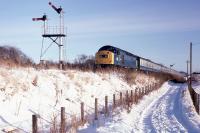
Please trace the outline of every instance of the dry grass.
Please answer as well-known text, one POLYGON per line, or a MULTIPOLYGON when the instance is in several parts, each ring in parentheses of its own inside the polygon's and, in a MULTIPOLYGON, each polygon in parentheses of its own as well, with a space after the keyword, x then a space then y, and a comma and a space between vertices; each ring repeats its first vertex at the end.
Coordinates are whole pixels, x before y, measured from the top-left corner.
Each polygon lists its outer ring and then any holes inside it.
POLYGON ((78 121, 76 115, 73 115, 72 119, 71 120, 71 127, 69 132, 72 133, 76 133, 79 125, 78 126, 78 121))
POLYGON ((19 67, 19 66, 23 67, 32 66, 34 65, 33 61, 20 50, 14 47, 8 46, 0 46, 0 64, 5 66, 14 67, 19 67))
POLYGON ((51 124, 52 122, 50 129, 50 133, 59 133, 59 127, 57 122, 57 118, 56 115, 53 115, 52 119, 51 120, 51 124))
POLYGON ((36 75, 32 82, 33 85, 36 86, 37 86, 38 80, 38 76, 36 75))
POLYGON ((136 71, 126 71, 125 76, 124 74, 124 79, 127 83, 131 85, 136 83, 136 77, 140 74, 136 71))
POLYGON ((68 76, 72 81, 75 77, 74 73, 70 72, 69 74, 68 72, 68 76))

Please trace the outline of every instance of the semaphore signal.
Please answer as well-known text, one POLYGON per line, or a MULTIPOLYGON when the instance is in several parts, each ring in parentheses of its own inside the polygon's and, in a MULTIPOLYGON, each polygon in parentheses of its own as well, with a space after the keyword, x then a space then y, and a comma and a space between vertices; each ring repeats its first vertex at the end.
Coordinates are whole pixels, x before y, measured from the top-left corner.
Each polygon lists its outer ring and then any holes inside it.
POLYGON ((40 18, 32 18, 33 21, 46 21, 47 20, 47 16, 45 14, 40 18))
POLYGON ((49 5, 59 14, 61 14, 62 9, 61 6, 58 8, 50 2, 49 1, 49 5))
POLYGON ((64 24, 64 14, 63 10, 61 6, 58 8, 50 2, 48 4, 58 13, 59 17, 59 22, 60 22, 59 26, 54 26, 48 27, 46 23, 47 23, 47 16, 44 14, 42 17, 38 18, 34 18, 31 20, 36 21, 43 21, 44 23, 43 27, 43 31, 42 38, 43 36, 41 52, 40 57, 40 61, 42 64, 44 60, 43 57, 48 50, 52 45, 52 44, 56 44, 58 46, 59 50, 59 59, 60 69, 64 68, 63 67, 63 63, 64 57, 63 55, 64 51, 63 46, 64 48, 64 37, 66 37, 64 29, 65 29, 64 24), (44 40, 45 38, 49 38, 52 41, 46 49, 44 49, 44 40))

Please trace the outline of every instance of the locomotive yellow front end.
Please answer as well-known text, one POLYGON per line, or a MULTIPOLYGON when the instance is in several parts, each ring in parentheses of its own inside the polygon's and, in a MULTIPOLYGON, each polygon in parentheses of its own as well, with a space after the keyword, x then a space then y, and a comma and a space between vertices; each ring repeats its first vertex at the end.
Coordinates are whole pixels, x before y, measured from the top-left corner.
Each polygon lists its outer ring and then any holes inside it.
POLYGON ((95 56, 95 64, 98 65, 109 65, 114 64, 114 53, 106 50, 101 50, 103 51, 98 51, 95 56))

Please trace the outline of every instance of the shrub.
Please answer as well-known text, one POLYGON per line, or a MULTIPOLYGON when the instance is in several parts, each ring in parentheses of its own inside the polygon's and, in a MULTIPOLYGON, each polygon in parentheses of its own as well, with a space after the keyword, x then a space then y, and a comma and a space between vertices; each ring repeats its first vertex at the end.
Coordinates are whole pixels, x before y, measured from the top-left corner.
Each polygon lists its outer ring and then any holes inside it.
POLYGON ((17 48, 10 46, 0 46, 0 57, 1 65, 18 66, 32 66, 34 64, 32 60, 33 59, 31 59, 20 50, 17 48))

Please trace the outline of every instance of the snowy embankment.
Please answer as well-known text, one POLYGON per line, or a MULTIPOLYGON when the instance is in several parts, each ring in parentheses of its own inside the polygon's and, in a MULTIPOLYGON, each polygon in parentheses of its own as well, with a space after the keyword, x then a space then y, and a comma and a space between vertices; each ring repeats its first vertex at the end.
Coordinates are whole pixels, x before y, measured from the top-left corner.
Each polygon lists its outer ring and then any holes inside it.
POLYGON ((97 127, 91 126, 87 128, 80 130, 80 132, 85 133, 91 131, 99 132, 103 133, 112 132, 128 133, 136 132, 134 133, 142 132, 140 133, 153 132, 185 132, 198 133, 200 130, 200 116, 196 113, 191 100, 189 92, 186 88, 188 86, 181 84, 165 83, 158 91, 154 91, 149 95, 144 97, 142 101, 137 105, 133 105, 129 114, 125 109, 121 114, 115 116, 111 119, 108 119, 101 127, 97 127))
POLYGON ((195 81, 196 82, 193 82, 192 86, 196 93, 200 94, 200 74, 196 74, 194 75, 195 81))
POLYGON ((134 90, 136 86, 144 86, 149 84, 153 84, 157 82, 153 77, 142 75, 136 77, 135 84, 131 86, 124 81, 119 73, 103 73, 83 72, 75 70, 59 71, 61 70, 36 70, 32 68, 17 68, 13 69, 5 68, 0 68, 0 111, 0 132, 7 130, 17 129, 20 132, 31 132, 32 122, 32 115, 36 113, 39 117, 39 130, 44 132, 46 131, 48 132, 52 125, 52 121, 54 121, 54 118, 60 118, 60 107, 65 107, 67 120, 69 120, 74 117, 80 117, 80 103, 83 102, 85 103, 85 110, 87 114, 94 114, 94 99, 97 98, 99 99, 99 105, 104 105, 104 99, 106 95, 110 97, 108 102, 111 103, 113 93, 118 94, 119 92, 123 92, 127 90, 134 90))

